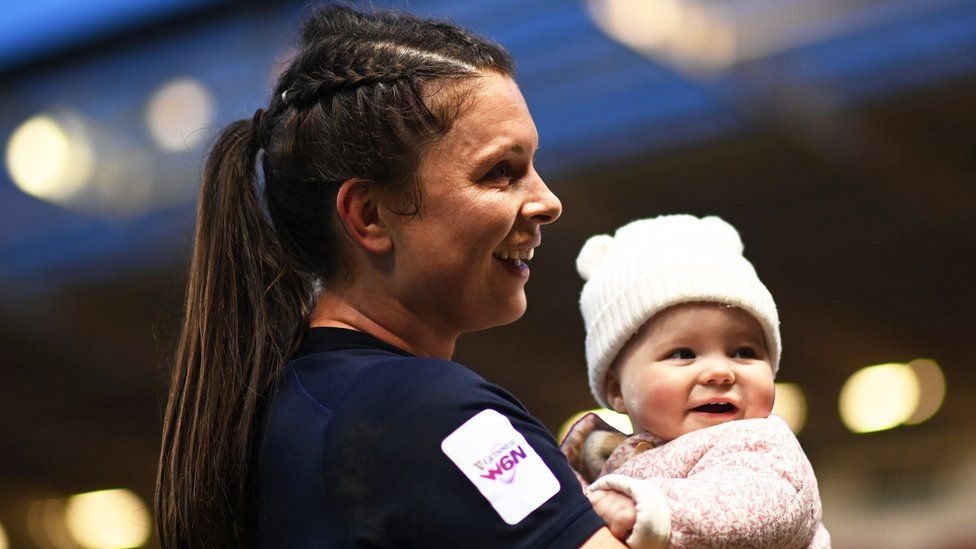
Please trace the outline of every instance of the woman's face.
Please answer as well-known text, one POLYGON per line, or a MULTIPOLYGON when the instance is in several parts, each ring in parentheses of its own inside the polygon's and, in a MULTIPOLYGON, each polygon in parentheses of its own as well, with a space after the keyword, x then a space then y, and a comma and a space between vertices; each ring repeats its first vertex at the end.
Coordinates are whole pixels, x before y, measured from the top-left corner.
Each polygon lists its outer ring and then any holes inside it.
POLYGON ((418 216, 388 216, 393 242, 395 291, 412 315, 444 338, 511 322, 523 315, 526 305, 524 286, 530 275, 527 261, 541 241, 540 226, 554 221, 561 214, 561 204, 534 169, 533 157, 538 145, 538 134, 522 95, 512 79, 491 73, 455 84, 466 94, 452 129, 429 149, 420 162, 418 173, 423 202, 418 216))

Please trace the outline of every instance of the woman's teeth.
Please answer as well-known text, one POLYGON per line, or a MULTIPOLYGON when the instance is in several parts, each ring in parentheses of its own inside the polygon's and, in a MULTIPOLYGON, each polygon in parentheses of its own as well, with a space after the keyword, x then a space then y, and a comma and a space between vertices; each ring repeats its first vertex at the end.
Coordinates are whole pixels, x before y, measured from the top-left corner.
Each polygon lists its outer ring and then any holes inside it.
POLYGON ((501 251, 494 254, 498 259, 504 260, 523 261, 531 260, 534 255, 534 248, 529 248, 531 249, 501 251))

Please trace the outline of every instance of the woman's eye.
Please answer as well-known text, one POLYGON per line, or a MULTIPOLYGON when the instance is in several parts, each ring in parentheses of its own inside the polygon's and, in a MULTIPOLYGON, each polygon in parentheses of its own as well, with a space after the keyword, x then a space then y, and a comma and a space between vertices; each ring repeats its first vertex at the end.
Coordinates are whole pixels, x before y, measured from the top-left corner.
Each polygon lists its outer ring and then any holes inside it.
POLYGON ((507 162, 502 162, 493 167, 485 176, 485 180, 492 180, 507 179, 512 177, 512 170, 510 164, 507 162))
POLYGON ((732 357, 742 359, 753 359, 757 358, 757 354, 753 348, 749 347, 740 347, 733 352, 732 357))
POLYGON ((694 359, 696 354, 690 349, 684 348, 673 350, 667 358, 669 359, 686 360, 694 359))

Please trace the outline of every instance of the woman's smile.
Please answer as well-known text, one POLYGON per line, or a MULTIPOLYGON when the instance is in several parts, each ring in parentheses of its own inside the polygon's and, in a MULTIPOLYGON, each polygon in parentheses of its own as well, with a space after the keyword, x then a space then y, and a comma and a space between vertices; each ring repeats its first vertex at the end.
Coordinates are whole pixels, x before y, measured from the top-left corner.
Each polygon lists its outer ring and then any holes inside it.
POLYGON ((528 278, 530 273, 528 262, 534 257, 535 246, 527 248, 516 248, 508 250, 502 250, 492 255, 498 260, 511 272, 521 277, 528 278))

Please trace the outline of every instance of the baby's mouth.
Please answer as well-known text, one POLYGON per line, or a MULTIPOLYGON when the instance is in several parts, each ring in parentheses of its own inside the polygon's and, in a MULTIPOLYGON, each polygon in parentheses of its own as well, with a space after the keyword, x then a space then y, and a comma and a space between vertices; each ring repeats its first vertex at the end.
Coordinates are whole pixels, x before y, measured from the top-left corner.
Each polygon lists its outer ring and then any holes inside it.
POLYGON ((701 405, 692 409, 694 411, 707 413, 722 414, 731 413, 737 411, 737 407, 731 403, 722 401, 724 402, 714 402, 701 405))

